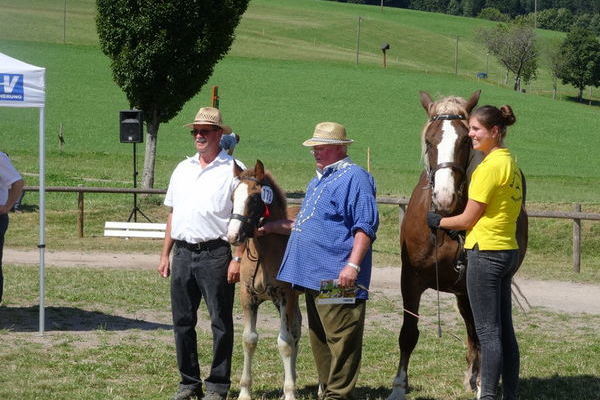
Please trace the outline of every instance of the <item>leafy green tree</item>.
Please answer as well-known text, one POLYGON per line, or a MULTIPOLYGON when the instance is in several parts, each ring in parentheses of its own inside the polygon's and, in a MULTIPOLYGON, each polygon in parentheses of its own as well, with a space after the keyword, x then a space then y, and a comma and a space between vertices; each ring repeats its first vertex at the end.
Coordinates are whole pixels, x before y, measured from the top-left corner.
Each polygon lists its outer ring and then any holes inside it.
POLYGON ((514 90, 520 90, 522 81, 525 84, 536 77, 537 69, 538 52, 535 42, 535 32, 529 25, 514 24, 499 24, 493 28, 483 28, 477 31, 477 36, 486 46, 489 52, 497 58, 514 77, 514 90))
POLYGON ((572 31, 568 33, 560 48, 560 56, 563 61, 562 66, 557 74, 564 84, 570 84, 579 89, 578 100, 581 101, 583 97, 583 91, 586 86, 600 86, 600 43, 595 35, 590 31, 576 26, 572 31))
POLYGON ((102 51, 110 58, 114 81, 125 93, 131 108, 143 109, 147 130, 144 167, 142 177, 142 188, 153 188, 157 138, 160 124, 169 121, 180 111, 184 104, 198 92, 211 76, 214 66, 229 50, 234 38, 234 31, 250 0, 97 0, 97 10, 96 23, 102 51))
POLYGON ((446 13, 452 15, 460 15, 461 13, 461 6, 459 1, 457 0, 450 0, 448 4, 448 7, 446 13))
POLYGON ((497 9, 489 7, 487 8, 482 9, 478 16, 478 18, 486 19, 488 20, 502 22, 508 22, 510 19, 510 17, 504 14, 497 9))

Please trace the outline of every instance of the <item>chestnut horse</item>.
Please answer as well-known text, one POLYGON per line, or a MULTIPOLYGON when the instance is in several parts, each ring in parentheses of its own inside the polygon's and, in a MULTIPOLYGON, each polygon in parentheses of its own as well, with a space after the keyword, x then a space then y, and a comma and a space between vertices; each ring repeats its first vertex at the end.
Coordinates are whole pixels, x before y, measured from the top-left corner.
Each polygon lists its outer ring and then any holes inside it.
MULTIPOLYGON (((401 227, 401 257, 402 261, 401 284, 404 311, 403 322, 399 336, 400 358, 396 377, 393 382, 393 390, 387 400, 405 399, 408 388, 408 363, 419 337, 418 320, 419 304, 423 292, 429 288, 451 293, 456 296, 459 311, 466 325, 467 339, 467 368, 464 384, 467 389, 477 390, 480 364, 479 346, 466 287, 465 271, 458 261, 463 250, 461 244, 447 235, 446 230, 438 229, 434 236, 426 222, 427 212, 432 210, 444 216, 458 215, 464 210, 467 200, 468 179, 475 166, 482 160, 482 154, 472 149, 472 144, 468 134, 468 115, 478 102, 480 91, 475 91, 467 101, 458 97, 448 97, 434 102, 426 92, 420 92, 421 103, 429 118, 422 132, 422 147, 425 169, 412 193, 401 227)), ((527 216, 525 212, 525 182, 523 177, 523 205, 517 223, 517 239, 520 250, 519 266, 524 258, 527 244, 527 216)))
POLYGON ((251 400, 252 375, 251 370, 252 359, 258 340, 256 326, 258 307, 264 300, 271 300, 278 309, 280 316, 280 327, 278 339, 278 346, 284 367, 284 400, 295 400, 296 361, 301 330, 301 316, 298 301, 298 294, 288 283, 277 281, 276 277, 287 245, 288 235, 268 234, 254 238, 254 232, 261 222, 288 218, 287 213, 286 198, 269 173, 265 172, 262 162, 257 160, 254 170, 241 171, 237 168, 235 172, 240 182, 233 195, 233 213, 228 228, 228 241, 236 245, 245 243, 246 247, 241 263, 240 278, 240 295, 244 323, 243 337, 244 359, 242 375, 240 381, 240 393, 238 398, 242 400, 251 400))

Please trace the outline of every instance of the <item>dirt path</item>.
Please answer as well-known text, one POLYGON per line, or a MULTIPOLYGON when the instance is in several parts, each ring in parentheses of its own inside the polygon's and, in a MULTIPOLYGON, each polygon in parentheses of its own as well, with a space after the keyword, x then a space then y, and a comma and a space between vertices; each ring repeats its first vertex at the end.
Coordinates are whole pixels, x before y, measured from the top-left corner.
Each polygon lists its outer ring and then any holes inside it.
MULTIPOLYGON (((600 315, 600 286, 596 285, 557 281, 547 281, 524 279, 517 279, 518 285, 532 307, 540 307, 551 311, 569 313, 584 313, 596 315, 600 315)), ((54 252, 46 251, 45 256, 45 265, 50 266, 70 267, 75 266, 154 269, 158 263, 158 255, 111 253, 85 253, 66 251, 54 252)), ((374 269, 371 286, 374 292, 380 291, 387 295, 400 294, 400 269, 396 267, 379 267, 374 269)), ((3 260, 4 264, 39 264, 39 253, 35 251, 5 249, 3 260)), ((432 296, 434 292, 429 290, 425 296, 432 296)), ((445 297, 451 295, 441 294, 445 297)))

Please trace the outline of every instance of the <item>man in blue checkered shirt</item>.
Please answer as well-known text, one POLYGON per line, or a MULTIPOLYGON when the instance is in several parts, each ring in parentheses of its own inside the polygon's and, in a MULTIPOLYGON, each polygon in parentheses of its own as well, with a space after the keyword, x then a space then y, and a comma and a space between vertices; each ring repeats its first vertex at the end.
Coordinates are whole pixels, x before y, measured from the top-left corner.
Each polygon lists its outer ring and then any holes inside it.
MULTIPOLYGON (((371 274, 372 261, 371 244, 375 239, 379 221, 375 193, 375 182, 371 175, 353 162, 347 155, 347 146, 353 141, 347 138, 343 125, 331 122, 324 122, 317 125, 312 138, 304 142, 304 146, 311 147, 317 165, 317 176, 309 183, 302 206, 293 224, 289 221, 286 227, 291 228, 291 234, 278 276, 279 280, 288 282, 305 292, 311 345, 318 372, 320 398, 327 400, 338 399, 354 399, 354 391, 360 367, 366 303, 371 274), (333 304, 319 304, 318 298, 322 280, 337 280, 342 288, 356 289, 355 303, 333 304)), ((263 228, 265 233, 272 232, 283 233, 280 227, 267 226, 263 228)))

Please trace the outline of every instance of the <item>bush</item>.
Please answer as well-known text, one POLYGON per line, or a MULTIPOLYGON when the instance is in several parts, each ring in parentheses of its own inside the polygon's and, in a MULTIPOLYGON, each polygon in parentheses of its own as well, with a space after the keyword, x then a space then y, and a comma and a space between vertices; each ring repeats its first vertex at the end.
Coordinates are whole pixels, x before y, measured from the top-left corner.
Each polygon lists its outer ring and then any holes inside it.
POLYGON ((509 16, 504 14, 497 9, 495 8, 490 7, 482 9, 478 16, 478 18, 486 19, 488 20, 502 22, 507 22, 511 19, 510 18, 509 16))

